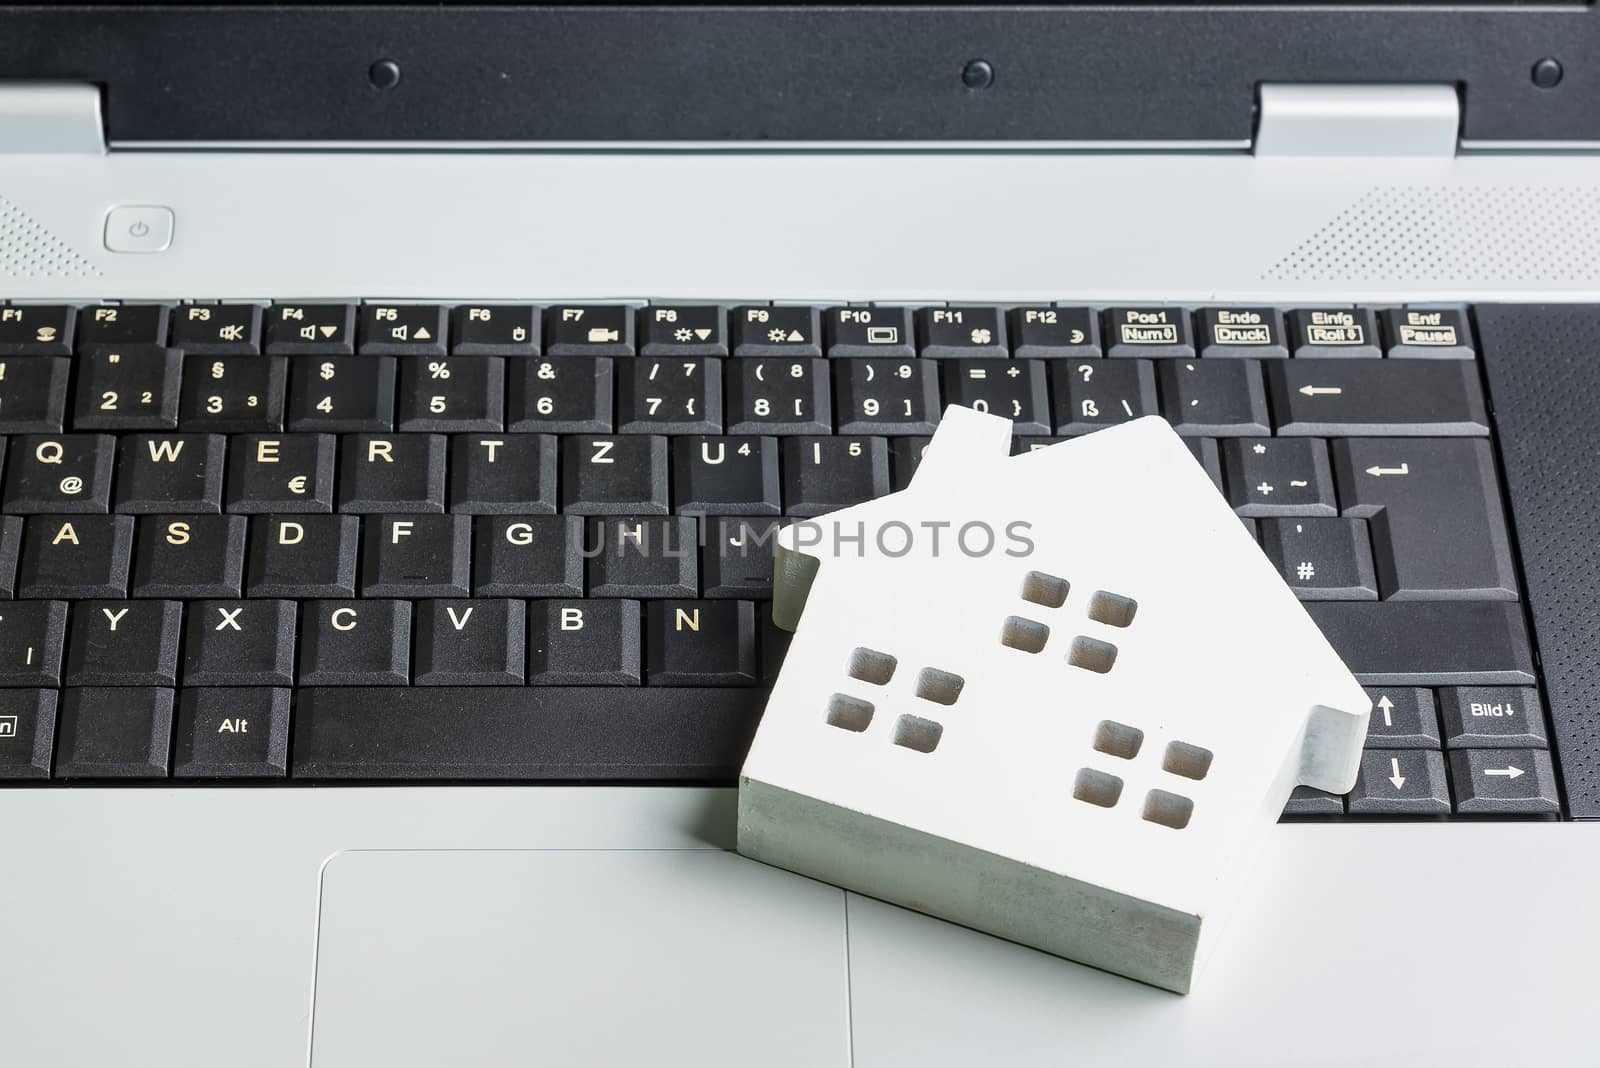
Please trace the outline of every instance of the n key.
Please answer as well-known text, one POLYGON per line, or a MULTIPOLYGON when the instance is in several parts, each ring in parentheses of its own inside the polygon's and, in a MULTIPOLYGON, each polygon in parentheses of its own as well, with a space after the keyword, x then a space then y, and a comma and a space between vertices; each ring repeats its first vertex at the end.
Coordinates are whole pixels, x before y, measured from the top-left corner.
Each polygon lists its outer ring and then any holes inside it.
POLYGON ((100 513, 108 510, 115 441, 109 434, 60 435, 59 437, 23 435, 12 438, 7 449, 4 510, 9 513, 100 513))
POLYGON ((647 605, 646 653, 646 682, 655 685, 747 686, 755 684, 759 672, 754 606, 750 601, 654 601, 647 605))

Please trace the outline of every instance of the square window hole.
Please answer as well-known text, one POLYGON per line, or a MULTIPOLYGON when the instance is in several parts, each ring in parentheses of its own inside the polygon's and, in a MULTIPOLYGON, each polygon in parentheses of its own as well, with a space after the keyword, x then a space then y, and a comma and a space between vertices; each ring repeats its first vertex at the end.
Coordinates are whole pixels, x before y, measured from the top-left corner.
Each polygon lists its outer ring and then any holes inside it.
POLYGON ((906 714, 900 716, 896 723, 894 737, 894 744, 924 753, 931 753, 937 746, 942 735, 942 724, 914 715, 906 714))
POLYGON ((1193 810, 1193 803, 1189 798, 1156 789, 1147 794, 1142 815, 1145 820, 1163 825, 1175 829, 1183 829, 1190 821, 1193 810))
POLYGON ((1097 727, 1093 747, 1098 751, 1127 760, 1131 760, 1136 757, 1142 745, 1144 736, 1141 730, 1105 719, 1097 727))
POLYGON ((836 727, 855 732, 862 732, 870 725, 874 712, 874 707, 871 703, 836 692, 830 698, 828 703, 827 722, 836 727))
POLYGON ((918 675, 915 693, 919 697, 944 705, 953 705, 958 698, 964 685, 964 679, 960 676, 934 668, 924 668, 918 675))
POLYGON ((1070 587, 1066 580, 1039 571, 1030 571, 1023 579, 1021 595, 1025 600, 1051 608, 1059 608, 1064 604, 1070 587))
POLYGON ((1067 658, 1069 663, 1075 666, 1099 673, 1107 673, 1114 664, 1117 654, 1117 646, 1086 636, 1077 636, 1072 641, 1067 658))
POLYGON ((1090 768, 1082 768, 1077 774, 1074 784, 1073 795, 1076 799, 1107 808, 1113 807, 1118 801, 1123 788, 1123 781, 1118 777, 1090 768))
POLYGON ((897 665, 897 660, 893 656, 863 647, 858 647, 852 652, 847 667, 847 672, 850 677, 876 685, 885 685, 891 680, 897 665))
POLYGON ((1039 653, 1043 648, 1048 638, 1049 628, 1044 624, 1016 616, 1006 618, 1002 631, 1001 640, 1003 645, 1030 653, 1039 653))
POLYGON ((1104 591, 1097 591, 1090 599, 1088 613, 1091 619, 1110 626, 1122 628, 1130 625, 1137 610, 1137 602, 1130 598, 1104 591))
POLYGON ((1204 779, 1209 770, 1213 757, 1212 751, 1180 741, 1173 741, 1167 745, 1163 761, 1163 770, 1194 780, 1204 779))

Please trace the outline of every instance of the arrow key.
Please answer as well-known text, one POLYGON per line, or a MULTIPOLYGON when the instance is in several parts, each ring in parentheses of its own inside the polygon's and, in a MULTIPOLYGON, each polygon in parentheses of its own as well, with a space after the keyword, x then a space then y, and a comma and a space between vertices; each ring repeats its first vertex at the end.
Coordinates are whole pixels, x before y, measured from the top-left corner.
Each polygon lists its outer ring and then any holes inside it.
POLYGON ((1373 702, 1367 736, 1368 747, 1398 749, 1437 749, 1441 747, 1439 722, 1432 690, 1424 687, 1384 687, 1366 689, 1373 702))
POLYGON ((1450 753, 1451 776, 1458 798, 1457 811, 1465 815, 1560 815, 1560 806, 1550 755, 1542 750, 1468 749, 1450 753))
POLYGON ((1348 811, 1353 815, 1378 815, 1445 816, 1451 811, 1443 754, 1433 750, 1367 750, 1363 755, 1355 789, 1348 795, 1348 811))

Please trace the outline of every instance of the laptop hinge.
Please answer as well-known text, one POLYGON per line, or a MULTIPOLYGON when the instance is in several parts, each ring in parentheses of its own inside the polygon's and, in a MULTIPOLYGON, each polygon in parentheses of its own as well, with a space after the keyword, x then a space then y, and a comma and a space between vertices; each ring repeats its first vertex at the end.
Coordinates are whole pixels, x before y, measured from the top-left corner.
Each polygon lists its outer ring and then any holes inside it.
POLYGON ((105 132, 101 111, 101 95, 98 86, 83 84, 0 83, 0 154, 28 154, 51 153, 104 155, 107 151, 105 132))
POLYGON ((1262 84, 1259 88, 1254 154, 1260 156, 1453 157, 1458 147, 1461 112, 1459 96, 1453 85, 1352 85, 1262 84))

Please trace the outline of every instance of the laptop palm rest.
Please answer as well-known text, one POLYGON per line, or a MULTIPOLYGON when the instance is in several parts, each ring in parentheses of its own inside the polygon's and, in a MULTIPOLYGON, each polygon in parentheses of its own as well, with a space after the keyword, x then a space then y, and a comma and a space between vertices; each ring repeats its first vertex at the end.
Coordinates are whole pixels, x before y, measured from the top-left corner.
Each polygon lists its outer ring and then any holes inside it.
POLYGON ((849 1064, 849 1018, 844 895, 835 889, 714 849, 673 850, 354 851, 337 854, 324 868, 319 923, 311 1057, 312 1067, 441 1065, 766 1065, 843 1066, 849 1064))

